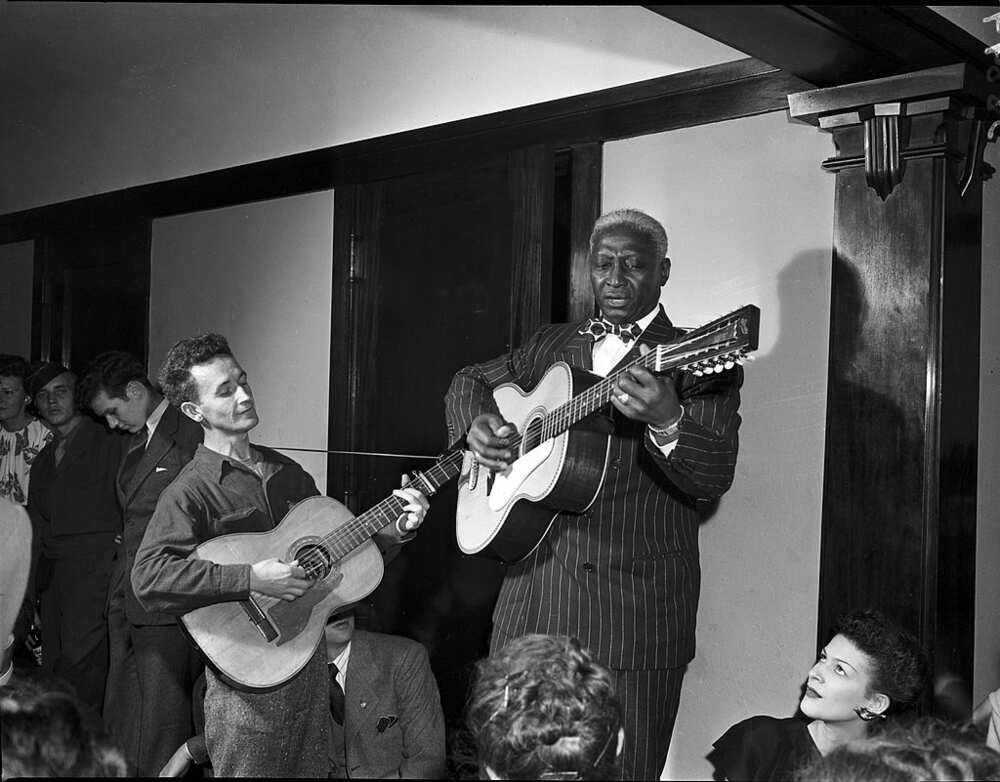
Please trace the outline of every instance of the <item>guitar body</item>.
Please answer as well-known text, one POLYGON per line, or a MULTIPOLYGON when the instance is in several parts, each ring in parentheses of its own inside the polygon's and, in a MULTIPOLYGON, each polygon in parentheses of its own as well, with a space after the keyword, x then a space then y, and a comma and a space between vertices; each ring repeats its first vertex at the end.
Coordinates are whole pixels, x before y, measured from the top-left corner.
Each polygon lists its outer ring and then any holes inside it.
POLYGON ((506 475, 495 474, 485 469, 474 470, 472 459, 467 459, 459 478, 456 533, 458 545, 467 554, 481 553, 508 563, 523 559, 535 549, 548 531, 557 514, 562 511, 581 513, 592 505, 603 483, 610 445, 611 426, 607 418, 593 415, 559 435, 537 443, 530 438, 531 426, 602 379, 597 376, 561 361, 550 367, 534 389, 527 393, 514 383, 504 384, 493 391, 501 416, 515 425, 523 436, 519 457, 515 459, 506 475))
POLYGON ((322 562, 322 575, 302 597, 290 602, 254 593, 250 600, 218 603, 193 610, 181 616, 182 625, 216 671, 233 686, 244 689, 272 689, 289 680, 304 667, 324 637, 324 627, 329 616, 340 607, 369 595, 381 582, 384 567, 381 553, 369 538, 336 561, 322 541, 355 518, 348 509, 330 497, 310 497, 295 505, 274 530, 264 533, 240 533, 223 535, 200 544, 190 557, 222 564, 254 563, 268 558, 322 562))

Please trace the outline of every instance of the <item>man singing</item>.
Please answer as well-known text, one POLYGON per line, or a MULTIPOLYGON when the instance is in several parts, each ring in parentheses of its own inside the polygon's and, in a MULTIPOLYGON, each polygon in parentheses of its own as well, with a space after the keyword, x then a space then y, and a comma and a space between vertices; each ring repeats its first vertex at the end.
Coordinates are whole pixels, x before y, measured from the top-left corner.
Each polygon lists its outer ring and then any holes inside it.
MULTIPOLYGON (((616 675, 616 690, 624 709, 625 744, 621 766, 624 779, 658 779, 664 765, 679 701, 684 666, 693 658, 699 577, 697 500, 716 499, 728 489, 733 478, 738 446, 740 368, 702 378, 683 371, 659 377, 637 366, 616 380, 611 404, 614 427, 603 484, 590 508, 581 514, 561 514, 539 546, 529 556, 507 568, 495 610, 491 651, 502 649, 509 640, 528 633, 574 636, 616 675)), ((500 416, 491 390, 507 382, 531 389, 555 362, 563 361, 605 377, 639 357, 640 345, 655 346, 681 337, 659 304, 660 291, 670 274, 666 232, 658 221, 637 210, 627 209, 604 214, 595 224, 590 239, 590 277, 601 317, 580 323, 547 325, 511 353, 458 371, 445 398, 450 440, 463 434, 480 465, 504 472, 517 455, 507 448, 516 428, 500 416)))

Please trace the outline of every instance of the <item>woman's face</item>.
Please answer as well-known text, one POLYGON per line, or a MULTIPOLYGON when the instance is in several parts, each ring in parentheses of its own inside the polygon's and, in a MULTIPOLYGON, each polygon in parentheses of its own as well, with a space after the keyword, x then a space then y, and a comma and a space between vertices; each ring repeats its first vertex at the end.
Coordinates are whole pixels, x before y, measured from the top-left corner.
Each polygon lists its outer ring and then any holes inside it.
POLYGON ((854 710, 858 707, 864 707, 876 713, 884 711, 890 705, 886 696, 871 691, 872 671, 872 660, 844 636, 837 634, 822 650, 817 661, 808 673, 805 694, 800 704, 801 711, 808 717, 829 722, 842 722, 860 719, 854 710))

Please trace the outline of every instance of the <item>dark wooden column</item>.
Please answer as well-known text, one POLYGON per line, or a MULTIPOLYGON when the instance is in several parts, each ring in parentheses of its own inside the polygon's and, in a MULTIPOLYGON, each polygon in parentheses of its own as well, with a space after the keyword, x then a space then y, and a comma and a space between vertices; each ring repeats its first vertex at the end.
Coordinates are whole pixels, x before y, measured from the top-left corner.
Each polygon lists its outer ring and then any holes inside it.
POLYGON ((955 65, 789 96, 791 114, 832 133, 837 153, 822 165, 836 176, 832 295, 819 602, 818 642, 824 645, 836 616, 853 607, 876 606, 918 632, 933 661, 936 675, 956 674, 971 691, 973 655, 983 153, 987 127, 985 80, 964 65, 955 65))

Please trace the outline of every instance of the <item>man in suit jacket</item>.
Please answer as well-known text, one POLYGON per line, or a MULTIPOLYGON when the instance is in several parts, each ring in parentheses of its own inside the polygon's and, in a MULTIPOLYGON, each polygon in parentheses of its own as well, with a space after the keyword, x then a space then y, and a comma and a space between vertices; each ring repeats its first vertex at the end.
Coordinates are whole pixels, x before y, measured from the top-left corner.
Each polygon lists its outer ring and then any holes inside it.
MULTIPOLYGON (((443 778, 446 770, 445 723, 438 689, 425 648, 420 643, 406 638, 356 629, 354 607, 348 606, 329 618, 325 631, 333 717, 329 776, 335 778, 443 778)), ((160 776, 183 776, 193 762, 202 765, 210 763, 203 732, 179 746, 169 764, 160 771, 160 776)))
MULTIPOLYGON (((510 639, 529 633, 575 636, 617 675, 617 691, 624 707, 623 778, 658 779, 665 760, 678 704, 684 667, 694 654, 694 631, 700 580, 697 501, 717 498, 729 488, 734 474, 738 441, 740 368, 700 378, 684 371, 659 378, 639 366, 626 371, 615 382, 611 413, 614 427, 604 480, 593 504, 583 514, 561 514, 544 540, 527 558, 508 566, 494 613, 492 651, 500 650, 510 639)), ((670 275, 666 233, 658 222, 638 210, 618 210, 597 220, 590 239, 590 282, 603 319, 544 326, 523 345, 505 356, 458 371, 445 398, 449 436, 453 440, 464 435, 478 463, 492 470, 505 471, 514 458, 508 446, 515 427, 501 417, 491 392, 500 384, 514 382, 524 388, 534 387, 554 362, 563 361, 606 377, 639 356, 643 346, 669 342, 681 336, 659 305, 660 290, 670 275)))
POLYGON ((137 601, 129 576, 137 550, 162 491, 191 459, 203 436, 202 427, 173 408, 149 380, 141 363, 127 352, 113 351, 99 355, 84 372, 80 384, 81 402, 115 429, 130 433, 128 452, 114 480, 124 519, 123 542, 117 552, 116 573, 109 599, 108 617, 111 666, 105 696, 106 720, 139 775, 155 776, 179 742, 193 733, 192 688, 203 663, 171 615, 146 611, 137 601))
POLYGON ((61 364, 46 363, 35 369, 29 380, 29 389, 41 416, 57 435, 39 454, 33 465, 27 505, 33 527, 33 576, 40 601, 43 669, 63 678, 73 686, 81 700, 100 715, 108 669, 108 646, 105 613, 116 548, 121 539, 122 524, 114 480, 123 454, 123 440, 80 411, 76 404, 75 376, 61 364))

